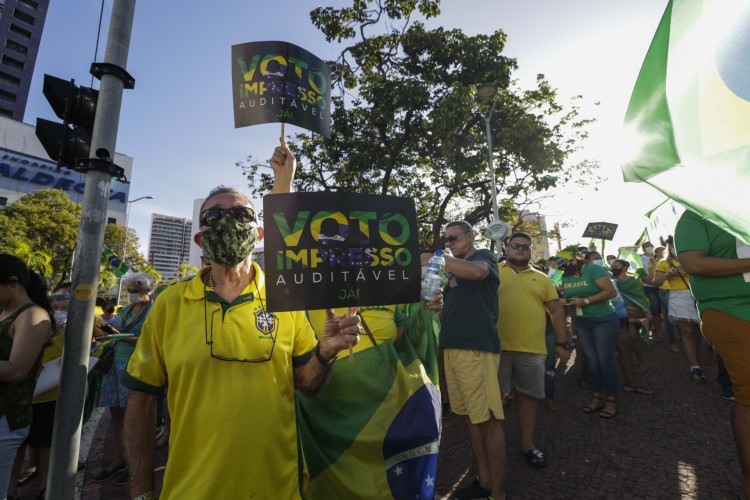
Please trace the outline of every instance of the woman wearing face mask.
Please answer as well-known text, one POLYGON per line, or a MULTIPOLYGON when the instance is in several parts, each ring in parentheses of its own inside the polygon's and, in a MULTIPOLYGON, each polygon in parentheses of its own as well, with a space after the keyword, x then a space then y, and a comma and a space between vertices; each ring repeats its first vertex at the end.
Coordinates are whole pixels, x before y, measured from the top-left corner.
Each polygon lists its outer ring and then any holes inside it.
POLYGON ((602 265, 601 256, 597 251, 587 253, 585 260, 577 259, 569 264, 563 277, 563 284, 566 302, 570 309, 580 343, 586 356, 593 399, 584 408, 585 413, 599 412, 600 418, 612 418, 617 415, 618 373, 616 358, 616 344, 619 333, 619 320, 610 299, 617 295, 608 273, 602 265))
POLYGON ((129 360, 134 350, 144 322, 152 304, 151 295, 155 289, 155 283, 153 277, 144 273, 137 273, 124 278, 123 283, 127 291, 129 304, 123 308, 115 323, 115 331, 132 335, 117 341, 113 363, 109 371, 105 374, 101 390, 98 406, 109 408, 112 422, 112 463, 107 467, 103 468, 100 474, 94 477, 94 481, 101 482, 119 474, 116 484, 126 484, 128 476, 122 446, 122 437, 125 409, 130 390, 120 382, 120 373, 125 371, 129 360))
POLYGON ((666 282, 669 286, 669 302, 668 319, 675 324, 682 338, 684 351, 690 366, 690 376, 695 383, 707 383, 707 379, 699 364, 699 354, 702 341, 702 336, 699 329, 700 321, 695 302, 688 285, 688 275, 683 269, 676 257, 674 244, 671 236, 667 239, 668 245, 668 256, 657 264, 655 277, 653 282, 655 286, 659 286, 666 282))
POLYGON ((42 363, 43 350, 50 337, 54 324, 53 315, 43 280, 17 257, 0 253, 0 351, 0 498, 5 498, 17 449, 27 436, 32 419, 32 398, 42 363))

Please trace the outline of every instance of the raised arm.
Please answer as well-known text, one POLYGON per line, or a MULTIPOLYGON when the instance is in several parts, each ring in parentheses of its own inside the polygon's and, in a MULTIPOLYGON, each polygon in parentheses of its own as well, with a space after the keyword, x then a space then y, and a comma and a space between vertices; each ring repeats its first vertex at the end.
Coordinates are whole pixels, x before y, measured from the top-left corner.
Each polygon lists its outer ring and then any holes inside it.
POLYGON ((285 139, 282 135, 281 140, 281 145, 275 148, 270 162, 274 173, 274 181, 272 190, 272 194, 290 193, 292 190, 292 183, 296 169, 296 159, 288 147, 285 139))

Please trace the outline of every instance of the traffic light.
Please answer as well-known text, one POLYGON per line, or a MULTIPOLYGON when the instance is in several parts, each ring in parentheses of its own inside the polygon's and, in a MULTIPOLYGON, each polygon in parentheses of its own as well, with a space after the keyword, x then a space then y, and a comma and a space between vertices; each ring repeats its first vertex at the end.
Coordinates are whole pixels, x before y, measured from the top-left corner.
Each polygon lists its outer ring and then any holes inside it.
POLYGON ((43 119, 37 118, 36 135, 50 158, 57 161, 58 168, 63 167, 75 169, 75 163, 77 159, 89 158, 91 141, 98 96, 98 91, 87 87, 78 87, 73 80, 69 81, 46 74, 44 74, 43 93, 47 99, 56 115, 63 120, 63 124, 43 119))

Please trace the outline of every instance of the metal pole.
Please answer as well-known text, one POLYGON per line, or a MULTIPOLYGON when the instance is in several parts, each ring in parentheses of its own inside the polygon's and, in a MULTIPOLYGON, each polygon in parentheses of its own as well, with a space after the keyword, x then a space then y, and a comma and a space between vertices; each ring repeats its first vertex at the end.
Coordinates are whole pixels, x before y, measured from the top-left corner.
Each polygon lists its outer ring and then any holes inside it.
MULTIPOLYGON (((89 354, 93 328, 95 303, 111 179, 111 175, 104 170, 92 169, 87 172, 72 282, 72 293, 66 330, 63 360, 54 425, 49 474, 46 487, 47 498, 70 500, 74 497, 89 354)), ((103 148, 110 157, 114 156, 124 81, 111 74, 102 74, 101 83, 91 144, 91 157, 103 148)), ((122 68, 126 67, 136 0, 114 0, 104 61, 122 68)))
MULTIPOLYGON (((499 221, 499 216, 497 196, 496 183, 493 160, 493 145, 491 129, 491 118, 498 100, 499 94, 496 94, 492 107, 485 119, 487 140, 488 144, 488 166, 490 171, 491 179, 492 198, 494 221, 499 221)), ((495 240, 496 257, 500 257, 500 240, 495 240)))

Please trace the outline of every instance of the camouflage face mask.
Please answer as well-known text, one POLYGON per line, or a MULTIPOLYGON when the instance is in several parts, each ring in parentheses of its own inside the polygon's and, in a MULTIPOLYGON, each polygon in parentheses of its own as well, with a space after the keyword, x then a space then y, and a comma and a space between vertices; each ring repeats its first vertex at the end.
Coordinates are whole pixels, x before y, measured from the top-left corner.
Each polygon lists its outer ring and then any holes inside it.
POLYGON ((211 261, 223 266, 230 267, 235 266, 247 258, 252 252, 258 240, 259 233, 255 224, 247 224, 225 215, 202 233, 202 242, 209 255, 211 261))

